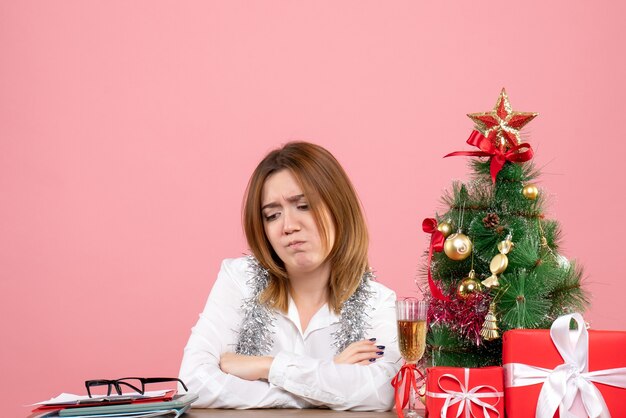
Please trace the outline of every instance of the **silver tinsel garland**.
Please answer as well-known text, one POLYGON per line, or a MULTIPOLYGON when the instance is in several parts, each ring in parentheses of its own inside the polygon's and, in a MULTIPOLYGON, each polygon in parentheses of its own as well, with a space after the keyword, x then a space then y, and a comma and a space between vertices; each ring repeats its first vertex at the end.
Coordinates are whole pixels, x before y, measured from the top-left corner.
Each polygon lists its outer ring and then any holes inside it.
POLYGON ((334 338, 333 346, 335 346, 337 355, 341 352, 349 345, 354 342, 365 339, 365 332, 370 328, 369 323, 369 317, 366 307, 368 299, 373 295, 370 289, 369 281, 375 279, 374 275, 370 270, 364 273, 360 283, 355 292, 342 304, 340 319, 340 328, 332 334, 334 338))
POLYGON ((244 300, 241 307, 243 318, 242 322, 240 326, 238 339, 235 352, 238 354, 259 356, 264 355, 270 352, 274 342, 270 328, 273 324, 275 319, 271 311, 259 302, 259 296, 269 283, 269 274, 267 270, 263 268, 253 256, 247 256, 248 266, 251 276, 247 283, 252 289, 252 293, 251 297, 244 300))
MULTIPOLYGON (((241 307, 243 318, 240 328, 235 353, 245 355, 267 355, 271 350, 274 342, 271 329, 275 320, 272 311, 259 302, 259 296, 269 283, 269 274, 253 256, 247 256, 248 264, 251 277, 247 283, 252 289, 252 296, 244 300, 241 307)), ((366 308, 368 299, 373 296, 368 283, 376 277, 369 271, 364 274, 360 283, 355 292, 342 304, 339 329, 332 334, 334 339, 333 345, 338 353, 342 351, 351 343, 364 339, 366 330, 370 328, 368 323, 369 316, 366 308)))

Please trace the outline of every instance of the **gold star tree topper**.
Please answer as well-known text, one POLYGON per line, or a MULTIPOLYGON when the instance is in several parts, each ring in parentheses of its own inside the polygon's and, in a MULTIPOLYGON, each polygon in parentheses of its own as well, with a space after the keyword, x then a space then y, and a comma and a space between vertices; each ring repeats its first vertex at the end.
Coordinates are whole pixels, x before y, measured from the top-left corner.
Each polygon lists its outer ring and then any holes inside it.
POLYGON ((489 112, 467 114, 475 123, 476 129, 503 151, 517 146, 522 143, 519 132, 522 128, 538 115, 538 113, 530 112, 521 112, 513 111, 507 95, 505 89, 503 88, 493 110, 489 112))

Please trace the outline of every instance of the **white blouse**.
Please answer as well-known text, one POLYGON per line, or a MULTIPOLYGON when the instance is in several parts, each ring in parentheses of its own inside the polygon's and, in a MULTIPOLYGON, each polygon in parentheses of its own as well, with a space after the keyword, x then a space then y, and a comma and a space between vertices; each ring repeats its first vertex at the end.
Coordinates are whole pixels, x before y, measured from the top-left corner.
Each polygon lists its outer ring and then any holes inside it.
POLYGON ((234 352, 242 316, 240 310, 243 300, 251 296, 252 290, 247 283, 251 276, 246 257, 224 260, 207 302, 185 348, 179 377, 188 385, 190 391, 198 393, 199 397, 193 407, 226 408, 299 408, 326 407, 337 410, 374 411, 388 410, 393 406, 394 392, 390 382, 401 366, 401 357, 398 350, 394 292, 377 282, 370 282, 371 297, 368 304, 369 326, 367 338, 376 338, 376 345, 385 345, 383 357, 368 365, 335 364, 332 359, 336 354, 332 334, 339 326, 339 318, 326 304, 313 316, 306 330, 302 330, 297 310, 291 298, 287 314, 274 310, 275 320, 271 326, 274 342, 270 356, 274 357, 269 373, 268 381, 249 381, 222 372, 219 366, 221 353, 234 352))

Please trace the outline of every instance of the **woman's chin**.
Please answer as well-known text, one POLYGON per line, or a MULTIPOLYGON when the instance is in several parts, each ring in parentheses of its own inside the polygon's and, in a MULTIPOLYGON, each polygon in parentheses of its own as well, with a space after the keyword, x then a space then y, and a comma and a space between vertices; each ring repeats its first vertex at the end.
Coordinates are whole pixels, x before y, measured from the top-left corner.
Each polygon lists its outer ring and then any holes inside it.
POLYGON ((319 268, 322 264, 322 260, 302 254, 303 255, 297 254, 292 259, 288 266, 288 271, 295 273, 309 273, 314 271, 319 268))

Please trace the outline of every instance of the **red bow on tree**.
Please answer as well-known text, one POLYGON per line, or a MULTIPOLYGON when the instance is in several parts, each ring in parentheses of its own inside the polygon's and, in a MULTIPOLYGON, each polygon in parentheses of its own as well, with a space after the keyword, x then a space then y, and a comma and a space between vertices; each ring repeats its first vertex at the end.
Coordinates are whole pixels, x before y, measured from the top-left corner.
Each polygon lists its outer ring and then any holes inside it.
POLYGON ((452 301, 449 297, 445 296, 437 286, 432 277, 431 270, 431 265, 433 252, 439 252, 443 251, 445 238, 442 232, 437 229, 437 221, 433 218, 427 218, 423 220, 422 227, 424 232, 431 234, 431 239, 428 258, 428 282, 431 293, 434 298, 445 301, 452 301))
POLYGON ((468 144, 478 147, 482 151, 461 151, 453 152, 443 157, 456 156, 486 156, 491 157, 490 170, 492 180, 495 184, 497 175, 504 165, 506 161, 515 162, 522 162, 529 161, 533 156, 533 151, 529 143, 522 143, 507 150, 503 150, 495 145, 493 141, 483 135, 475 129, 471 134, 467 141, 468 144))

